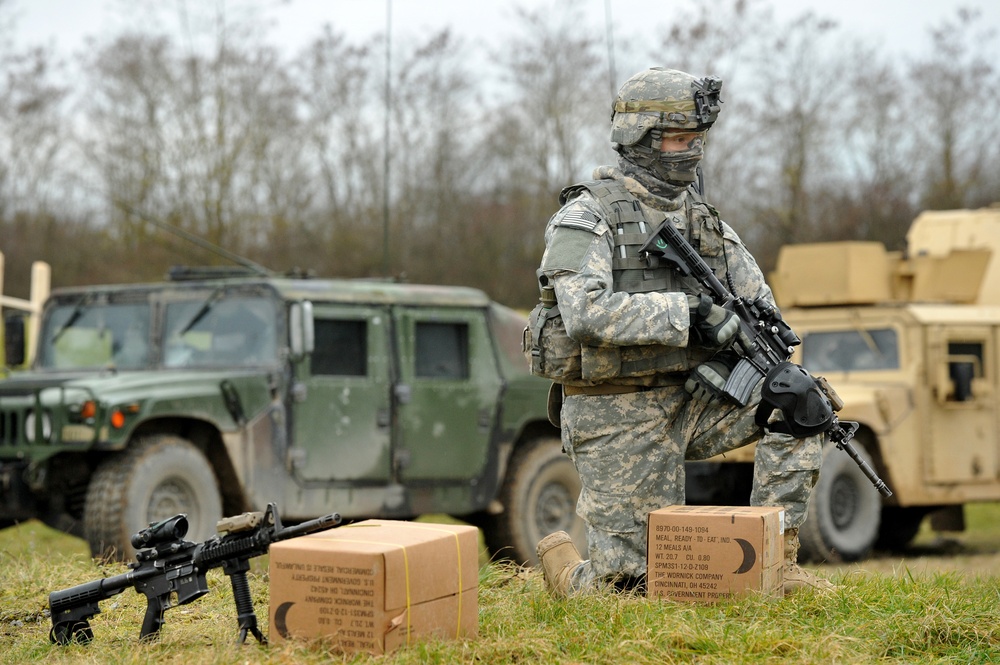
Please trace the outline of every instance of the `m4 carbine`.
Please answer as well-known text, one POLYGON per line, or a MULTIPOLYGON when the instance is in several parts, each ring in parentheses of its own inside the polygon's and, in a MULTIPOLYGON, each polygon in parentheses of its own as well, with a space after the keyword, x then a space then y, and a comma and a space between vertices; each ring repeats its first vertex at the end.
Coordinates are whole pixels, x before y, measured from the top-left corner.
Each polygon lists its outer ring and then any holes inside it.
POLYGON ((792 329, 783 321, 777 308, 762 297, 750 304, 727 289, 668 218, 655 231, 639 250, 652 262, 663 261, 684 276, 696 279, 708 292, 714 303, 736 314, 741 324, 733 347, 739 357, 722 390, 723 394, 742 406, 747 404, 756 385, 763 379, 760 404, 754 417, 759 426, 801 437, 824 433, 842 450, 848 453, 879 492, 887 498, 893 493, 850 443, 860 425, 856 422, 839 420, 836 413, 843 407, 843 402, 824 378, 811 376, 804 368, 789 361, 794 347, 801 342, 792 329), (785 420, 769 424, 768 419, 775 409, 780 410, 785 420))
POLYGON ((200 544, 184 540, 188 527, 187 515, 181 514, 151 525, 132 536, 131 543, 138 550, 128 572, 50 593, 49 597, 52 625, 50 641, 65 645, 72 641, 89 642, 94 636, 88 620, 100 612, 98 603, 131 587, 147 597, 147 607, 139 639, 149 639, 157 634, 164 622, 164 613, 169 608, 189 603, 208 593, 206 572, 219 567, 230 578, 237 612, 240 643, 244 642, 249 632, 261 643, 267 643, 258 627, 246 574, 249 570, 249 559, 266 554, 271 543, 335 527, 341 522, 341 515, 334 513, 290 527, 283 527, 275 503, 271 503, 264 512, 252 512, 220 520, 217 535, 200 544))

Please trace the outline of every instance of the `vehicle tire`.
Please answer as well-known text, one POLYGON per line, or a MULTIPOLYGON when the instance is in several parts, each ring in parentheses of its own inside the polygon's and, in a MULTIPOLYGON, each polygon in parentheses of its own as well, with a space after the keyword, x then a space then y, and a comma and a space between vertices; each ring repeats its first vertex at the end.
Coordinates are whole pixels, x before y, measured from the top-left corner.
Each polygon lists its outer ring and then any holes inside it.
MULTIPOLYGON (((878 536, 882 506, 880 495, 855 462, 847 453, 838 449, 834 443, 828 443, 824 450, 821 471, 809 504, 806 521, 799 528, 800 560, 822 562, 857 561, 869 555, 878 536)), ((871 456, 860 446, 855 446, 861 458, 872 465, 871 456)))
POLYGON ((135 551, 130 542, 131 536, 148 525, 182 513, 186 513, 189 526, 186 539, 197 543, 215 534, 217 522, 222 518, 222 507, 218 483, 213 470, 204 454, 190 442, 174 435, 158 434, 138 440, 127 450, 106 460, 97 468, 88 487, 85 504, 84 532, 93 556, 127 560, 133 559, 135 551))
POLYGON ((883 508, 879 534, 875 544, 875 549, 897 552, 906 548, 916 536, 928 511, 926 507, 909 507, 887 506, 883 508))
POLYGON ((538 564, 535 547, 539 540, 551 533, 562 530, 570 534, 582 556, 587 557, 586 527, 583 521, 576 513, 576 504, 581 486, 575 467, 567 456, 562 452, 560 438, 552 436, 536 439, 515 451, 502 487, 500 498, 505 511, 491 517, 484 529, 484 539, 492 556, 534 566, 538 564))

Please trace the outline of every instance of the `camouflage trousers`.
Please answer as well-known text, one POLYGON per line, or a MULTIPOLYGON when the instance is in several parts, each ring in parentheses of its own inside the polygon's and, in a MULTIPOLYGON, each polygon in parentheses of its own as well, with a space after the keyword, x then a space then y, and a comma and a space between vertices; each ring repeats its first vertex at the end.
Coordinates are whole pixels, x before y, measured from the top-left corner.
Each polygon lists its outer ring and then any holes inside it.
POLYGON ((756 442, 751 505, 785 507, 785 528, 797 528, 805 519, 807 504, 818 474, 822 456, 822 435, 800 440, 777 432, 764 434, 753 421, 760 390, 746 407, 716 400, 708 404, 691 399, 681 385, 617 395, 578 395, 565 397, 561 411, 563 449, 573 461, 583 484, 576 511, 586 523, 589 542, 589 560, 573 575, 573 586, 581 589, 607 578, 637 578, 646 574, 647 513, 660 508, 685 503, 685 460, 701 460, 756 442))

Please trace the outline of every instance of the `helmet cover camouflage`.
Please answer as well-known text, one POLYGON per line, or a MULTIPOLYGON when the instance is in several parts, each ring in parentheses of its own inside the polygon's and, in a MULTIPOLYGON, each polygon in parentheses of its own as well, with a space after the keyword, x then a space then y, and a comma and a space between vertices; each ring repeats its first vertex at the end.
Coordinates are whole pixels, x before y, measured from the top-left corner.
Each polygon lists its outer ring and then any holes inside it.
POLYGON ((611 138, 612 143, 622 146, 634 145, 643 138, 650 129, 682 129, 702 131, 707 130, 715 121, 720 110, 721 101, 719 97, 722 81, 715 77, 696 78, 685 72, 658 67, 654 67, 634 75, 623 84, 613 104, 611 138))

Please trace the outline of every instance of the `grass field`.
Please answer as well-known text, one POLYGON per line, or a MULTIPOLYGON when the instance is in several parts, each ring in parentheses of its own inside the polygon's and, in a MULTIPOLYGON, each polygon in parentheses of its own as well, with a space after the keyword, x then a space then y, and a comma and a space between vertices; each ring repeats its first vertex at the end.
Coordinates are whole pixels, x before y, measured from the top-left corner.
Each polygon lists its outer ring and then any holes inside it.
MULTIPOLYGON (((539 573, 497 564, 485 564, 480 572, 479 638, 460 641, 427 641, 383 657, 341 654, 318 642, 275 646, 235 645, 236 618, 228 580, 220 574, 209 574, 211 593, 194 603, 169 610, 160 640, 147 644, 137 641, 146 599, 128 590, 101 603, 102 612, 91 621, 95 637, 90 645, 53 646, 48 639, 47 594, 52 591, 125 571, 121 564, 97 564, 89 558, 84 543, 33 523, 0 532, 0 662, 91 663, 379 663, 479 663, 488 664, 585 663, 1000 663, 1000 505, 988 504, 968 507, 968 531, 950 540, 923 530, 906 556, 883 556, 861 563, 814 568, 841 586, 830 596, 805 594, 780 600, 753 597, 709 606, 650 601, 636 596, 588 597, 557 601, 547 596, 539 573)), ((251 576, 251 587, 261 627, 267 632, 267 580, 261 558, 251 576)))

